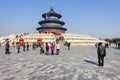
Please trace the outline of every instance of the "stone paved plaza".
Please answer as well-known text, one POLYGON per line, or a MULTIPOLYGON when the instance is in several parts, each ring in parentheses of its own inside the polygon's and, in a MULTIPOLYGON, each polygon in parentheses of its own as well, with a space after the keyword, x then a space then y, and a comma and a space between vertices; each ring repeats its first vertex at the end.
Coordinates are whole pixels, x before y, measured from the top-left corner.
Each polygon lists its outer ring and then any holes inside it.
POLYGON ((31 50, 27 52, 23 52, 22 49, 20 54, 18 54, 16 49, 14 48, 13 48, 9 51, 13 52, 9 55, 5 55, 4 52, 4 47, 0 47, 0 80, 120 80, 120 49, 116 49, 113 47, 106 49, 107 53, 107 55, 105 58, 105 66, 103 67, 98 67, 97 64, 97 56, 96 49, 95 47, 87 46, 75 46, 71 47, 71 50, 69 50, 68 51, 66 47, 62 47, 60 53, 60 55, 49 55, 39 54, 39 48, 38 48, 34 50, 31 49, 31 50))

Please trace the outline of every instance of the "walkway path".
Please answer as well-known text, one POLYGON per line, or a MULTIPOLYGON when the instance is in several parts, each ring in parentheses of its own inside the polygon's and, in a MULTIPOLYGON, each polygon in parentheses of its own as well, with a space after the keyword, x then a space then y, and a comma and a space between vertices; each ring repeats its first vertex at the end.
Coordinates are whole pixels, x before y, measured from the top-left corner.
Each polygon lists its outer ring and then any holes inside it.
POLYGON ((77 46, 79 47, 71 47, 71 50, 67 50, 67 48, 66 47, 62 47, 60 55, 40 55, 39 53, 39 49, 33 50, 31 50, 27 52, 21 52, 19 55, 15 49, 11 49, 12 53, 13 54, 7 55, 5 55, 4 52, 4 47, 0 47, 0 80, 120 80, 120 50, 118 49, 112 48, 108 48, 107 51, 107 55, 105 59, 105 66, 103 67, 98 67, 97 64, 97 59, 96 48, 94 47, 83 47, 77 46))

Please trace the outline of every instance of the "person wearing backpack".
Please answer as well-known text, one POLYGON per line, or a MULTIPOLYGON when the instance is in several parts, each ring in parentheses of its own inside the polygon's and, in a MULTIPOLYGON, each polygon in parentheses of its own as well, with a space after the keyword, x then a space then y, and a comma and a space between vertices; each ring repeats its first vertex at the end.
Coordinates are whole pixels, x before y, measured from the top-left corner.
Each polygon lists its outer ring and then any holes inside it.
POLYGON ((101 41, 98 45, 97 53, 98 55, 98 66, 104 66, 104 58, 106 55, 106 50, 104 46, 103 46, 101 41))

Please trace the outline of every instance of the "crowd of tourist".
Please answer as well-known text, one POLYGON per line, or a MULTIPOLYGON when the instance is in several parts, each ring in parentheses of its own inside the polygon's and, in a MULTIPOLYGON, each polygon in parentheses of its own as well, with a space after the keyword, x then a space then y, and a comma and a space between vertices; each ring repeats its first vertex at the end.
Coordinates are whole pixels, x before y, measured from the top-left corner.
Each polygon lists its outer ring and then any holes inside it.
MULTIPOLYGON (((40 43, 40 44, 39 43, 33 43, 33 45, 32 45, 32 50, 35 50, 36 48, 39 48, 40 49, 40 54, 46 54, 46 55, 55 55, 56 54, 56 55, 59 55, 60 52, 60 47, 62 46, 59 44, 59 42, 56 42, 56 44, 55 43, 48 44, 47 42, 45 45, 43 43, 40 43), (55 50, 56 49, 56 50, 55 50), (56 52, 55 52, 56 51, 56 52)), ((27 43, 25 43, 23 45, 21 45, 18 43, 16 44, 16 51, 17 51, 17 53, 21 53, 21 51, 25 52, 25 51, 29 51, 30 48, 30 46, 28 42, 27 43), (21 50, 21 48, 24 50, 21 50)), ((5 54, 10 54, 10 51, 9 50, 10 50, 10 44, 9 44, 9 41, 7 41, 6 45, 5 45, 5 54)), ((70 45, 68 46, 68 50, 70 50, 70 45)))
POLYGON ((52 43, 51 43, 49 46, 47 42, 45 46, 43 44, 39 44, 40 50, 40 54, 44 54, 48 55, 52 54, 51 55, 57 54, 55 55, 59 55, 61 45, 60 47, 60 45, 58 41, 56 44, 52 43), (56 49, 56 54, 55 51, 55 47, 56 49), (51 52, 50 53, 50 51, 51 51, 51 52))
MULTIPOLYGON (((49 46, 47 42, 44 46, 41 42, 41 44, 39 43, 37 44, 33 43, 32 47, 34 51, 36 48, 40 48, 40 54, 51 55, 59 55, 60 53, 60 47, 61 47, 59 43, 60 42, 56 42, 56 45, 55 43, 51 43, 49 46), (55 54, 55 50, 56 48, 56 52, 55 54)), ((98 66, 104 66, 104 58, 106 55, 106 49, 104 48, 108 48, 108 45, 103 45, 103 43, 101 42, 95 45, 97 49, 98 59, 98 66)), ((28 51, 29 51, 29 46, 30 48, 28 41, 27 43, 22 45, 23 49, 23 52, 28 51)), ((8 41, 5 46, 5 54, 10 54, 9 48, 10 49, 9 41, 8 41)), ((21 51, 20 52, 21 45, 19 44, 17 44, 17 52, 20 53, 21 51)), ((65 44, 67 45, 69 51, 70 49, 70 43, 65 44)))

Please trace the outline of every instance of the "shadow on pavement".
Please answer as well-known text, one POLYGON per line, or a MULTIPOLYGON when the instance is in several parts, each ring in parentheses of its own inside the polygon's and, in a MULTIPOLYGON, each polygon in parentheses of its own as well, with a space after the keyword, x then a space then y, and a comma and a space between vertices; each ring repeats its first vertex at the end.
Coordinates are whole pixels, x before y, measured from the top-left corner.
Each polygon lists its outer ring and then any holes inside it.
POLYGON ((98 65, 98 64, 92 61, 88 60, 83 60, 86 62, 94 65, 98 65))

